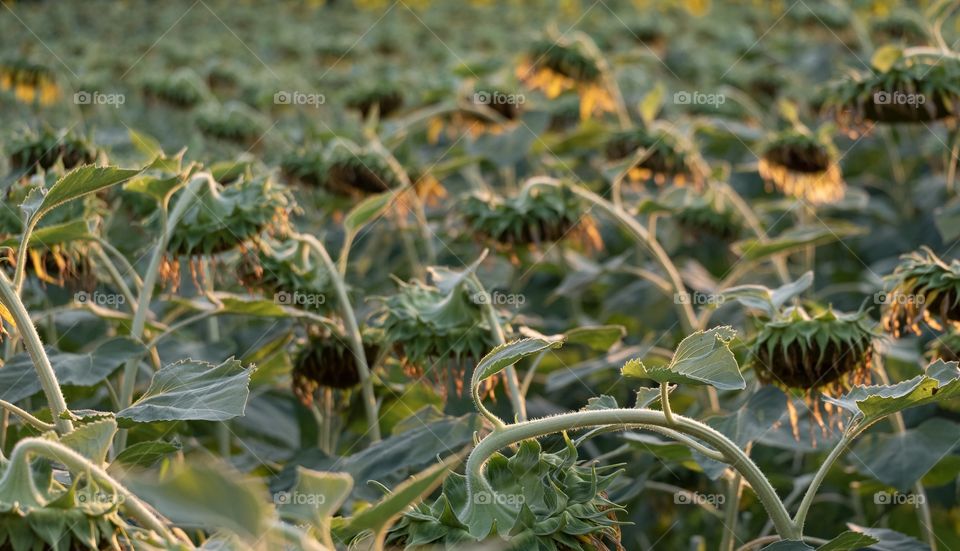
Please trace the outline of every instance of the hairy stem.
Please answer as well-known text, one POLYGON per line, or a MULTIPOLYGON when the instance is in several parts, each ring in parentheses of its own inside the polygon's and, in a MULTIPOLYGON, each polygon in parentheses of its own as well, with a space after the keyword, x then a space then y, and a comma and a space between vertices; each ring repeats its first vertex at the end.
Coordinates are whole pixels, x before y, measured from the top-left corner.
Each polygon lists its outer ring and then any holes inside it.
POLYGON ((499 450, 521 441, 569 430, 592 427, 612 426, 623 427, 641 425, 667 427, 707 442, 728 458, 730 466, 743 476, 756 494, 773 521, 779 535, 785 539, 798 539, 801 533, 791 520, 776 491, 759 468, 736 444, 714 429, 698 421, 679 415, 674 415, 674 424, 669 425, 663 412, 647 409, 618 409, 579 411, 518 423, 496 430, 478 443, 469 456, 466 464, 468 503, 469 509, 474 494, 478 489, 493 493, 492 489, 483 476, 483 467, 490 456, 499 450))
POLYGON ((36 371, 58 432, 64 434, 73 430, 73 424, 69 419, 63 418, 68 411, 67 405, 54 370, 50 362, 38 333, 13 284, 4 272, 0 269, 0 300, 12 316, 18 332, 23 338, 24 345, 31 359, 36 371))
POLYGON ((346 290, 346 285, 337 268, 323 244, 313 236, 306 234, 296 234, 292 237, 310 246, 319 256, 329 274, 334 287, 341 313, 343 317, 350 345, 356 361, 361 385, 361 389, 371 440, 375 442, 381 439, 379 424, 379 416, 370 369, 368 365, 360 331, 353 308, 346 290))

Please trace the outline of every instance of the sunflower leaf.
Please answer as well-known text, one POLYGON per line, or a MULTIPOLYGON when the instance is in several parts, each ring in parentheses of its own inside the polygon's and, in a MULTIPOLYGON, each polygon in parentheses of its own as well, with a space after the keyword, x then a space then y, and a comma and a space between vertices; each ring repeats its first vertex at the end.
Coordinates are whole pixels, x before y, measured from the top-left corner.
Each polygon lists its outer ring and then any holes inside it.
POLYGON ((525 357, 552 348, 557 348, 563 344, 563 336, 542 336, 518 340, 498 346, 485 356, 481 360, 474 371, 473 384, 476 384, 496 374, 525 357))
POLYGON ((647 366, 638 359, 629 360, 622 369, 622 374, 627 377, 650 379, 660 383, 677 383, 697 385, 710 385, 721 390, 737 390, 744 389, 746 384, 740 372, 737 361, 729 347, 730 342, 735 336, 736 332, 731 326, 723 326, 704 331, 699 331, 687 337, 679 344, 669 365, 665 366, 647 366))

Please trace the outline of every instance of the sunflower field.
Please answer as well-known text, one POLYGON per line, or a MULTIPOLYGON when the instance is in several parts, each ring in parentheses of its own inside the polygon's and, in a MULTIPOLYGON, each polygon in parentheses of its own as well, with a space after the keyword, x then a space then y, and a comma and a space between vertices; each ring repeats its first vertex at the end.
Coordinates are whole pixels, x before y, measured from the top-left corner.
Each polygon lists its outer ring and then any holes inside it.
POLYGON ((160 550, 251 551, 643 551, 960 551, 960 0, 87 0, 0 0, 0 551, 160 550))

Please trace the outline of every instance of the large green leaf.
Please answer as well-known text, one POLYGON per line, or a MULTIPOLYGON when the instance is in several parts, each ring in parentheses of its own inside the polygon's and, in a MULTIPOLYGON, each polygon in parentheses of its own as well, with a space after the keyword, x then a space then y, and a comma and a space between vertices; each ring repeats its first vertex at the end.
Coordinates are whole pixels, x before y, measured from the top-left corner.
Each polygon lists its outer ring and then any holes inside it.
POLYGON ((140 173, 140 169, 123 169, 111 167, 84 166, 69 172, 59 179, 47 192, 31 217, 31 221, 35 222, 51 210, 69 201, 123 182, 140 173))
MULTIPOLYGON (((102 381, 127 361, 140 358, 146 353, 145 347, 138 342, 127 337, 116 337, 106 341, 89 353, 76 353, 62 352, 50 347, 46 347, 47 355, 61 385, 86 387, 96 385, 102 381)), ((41 388, 32 360, 25 352, 15 356, 0 369, 0 399, 16 402, 40 392, 41 388)))
POLYGON ((156 372, 146 392, 129 407, 119 412, 116 417, 129 421, 144 422, 179 420, 196 420, 223 421, 243 414, 249 392, 249 383, 252 369, 243 367, 238 360, 231 358, 217 366, 205 362, 185 360, 170 365, 156 372))
POLYGON ((733 250, 747 260, 759 260, 774 255, 795 252, 811 245, 816 246, 832 242, 864 233, 863 228, 845 222, 831 221, 828 226, 826 223, 816 226, 808 226, 792 228, 773 238, 762 240, 758 238, 752 238, 739 241, 732 245, 733 250))
POLYGON ((116 456, 113 464, 120 464, 128 466, 150 467, 169 455, 176 453, 182 449, 181 443, 175 441, 171 442, 160 440, 153 440, 136 443, 127 447, 116 456))
POLYGON ((283 492, 273 495, 281 517, 296 524, 310 524, 316 528, 321 542, 331 549, 335 548, 330 533, 331 519, 349 495, 354 482, 350 474, 342 473, 320 472, 298 467, 296 483, 290 492, 283 492))
POLYGON ((566 332, 564 335, 565 342, 569 344, 579 344, 587 346, 596 351, 603 352, 607 351, 624 337, 626 333, 625 327, 620 325, 602 325, 604 326, 584 327, 579 327, 566 332))
POLYGON ((177 462, 158 479, 152 471, 129 473, 124 479, 125 484, 139 497, 145 500, 162 514, 180 527, 207 530, 223 529, 246 538, 257 538, 266 530, 271 514, 266 489, 260 481, 236 471, 228 464, 199 461, 177 462))
POLYGON ((835 399, 824 395, 824 399, 849 411, 862 418, 864 423, 869 423, 886 416, 908 408, 950 399, 960 396, 960 369, 957 362, 946 362, 938 360, 927 367, 924 374, 892 385, 855 386, 846 394, 835 399))
MULTIPOLYGON (((57 245, 75 241, 92 239, 92 235, 90 231, 86 220, 77 220, 69 222, 47 226, 34 230, 30 236, 28 246, 32 247, 57 245)), ((0 242, 0 246, 15 248, 20 244, 20 236, 12 237, 0 242)))
POLYGON ((851 531, 872 537, 878 541, 868 548, 872 551, 930 551, 930 547, 911 537, 891 529, 864 527, 849 523, 848 527, 851 531))
POLYGON ((849 455, 851 461, 861 473, 874 478, 901 491, 907 491, 942 459, 950 453, 958 442, 953 438, 944 438, 944 435, 960 434, 960 425, 942 418, 932 418, 918 426, 901 433, 870 434, 856 446, 849 455))
POLYGON ((479 362, 474 372, 474 384, 482 381, 496 374, 525 357, 552 348, 560 347, 564 341, 562 336, 542 336, 522 339, 496 347, 479 362))
POLYGON ((847 531, 834 538, 827 543, 817 548, 820 551, 851 551, 861 549, 877 543, 879 539, 870 535, 851 531, 847 531))
POLYGON ((638 359, 629 360, 622 369, 622 374, 627 377, 650 379, 660 383, 677 383, 699 385, 710 385, 722 390, 736 390, 745 388, 745 383, 736 360, 728 345, 736 334, 735 330, 727 325, 704 331, 698 331, 684 339, 678 346, 670 363, 665 366, 647 366, 638 359))

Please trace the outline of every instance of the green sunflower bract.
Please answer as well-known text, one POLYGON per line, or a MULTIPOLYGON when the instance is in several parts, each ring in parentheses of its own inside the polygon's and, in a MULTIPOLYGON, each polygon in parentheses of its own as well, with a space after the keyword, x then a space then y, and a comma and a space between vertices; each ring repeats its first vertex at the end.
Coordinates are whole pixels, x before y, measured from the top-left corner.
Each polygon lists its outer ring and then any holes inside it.
MULTIPOLYGON (((621 550, 619 522, 615 513, 625 510, 605 497, 607 490, 622 470, 618 465, 605 466, 587 465, 577 462, 577 450, 568 439, 566 448, 557 453, 543 453, 537 440, 525 440, 510 459, 499 453, 492 456, 487 464, 487 475, 494 493, 480 492, 473 497, 477 506, 495 507, 509 512, 515 519, 513 526, 496 526, 498 535, 510 540, 495 548, 512 550, 541 549, 591 551, 621 550)), ((387 543, 408 550, 443 548, 451 549, 477 542, 470 534, 469 526, 458 518, 457 512, 466 508, 466 476, 452 473, 444 480, 442 494, 430 504, 422 503, 403 515, 387 536, 387 543)))

